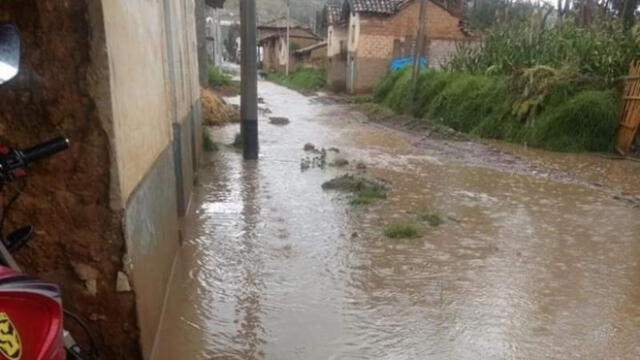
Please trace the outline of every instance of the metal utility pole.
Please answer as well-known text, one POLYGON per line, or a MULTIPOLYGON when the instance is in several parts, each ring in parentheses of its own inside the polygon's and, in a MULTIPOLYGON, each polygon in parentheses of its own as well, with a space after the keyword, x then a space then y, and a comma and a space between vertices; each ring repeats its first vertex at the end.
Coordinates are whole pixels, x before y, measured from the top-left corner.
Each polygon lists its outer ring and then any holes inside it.
POLYGON ((414 59, 412 77, 412 84, 413 94, 416 95, 417 86, 421 65, 420 61, 422 56, 424 53, 424 46, 426 42, 426 27, 427 5, 427 0, 420 0, 420 10, 419 17, 418 32, 416 40, 416 44, 414 54, 414 59))
POLYGON ((243 142, 243 154, 245 160, 257 160, 259 151, 258 134, 257 91, 257 37, 256 0, 242 0, 240 3, 241 27, 241 135, 243 142))
POLYGON ((286 35, 286 56, 285 69, 285 73, 288 77, 289 73, 290 61, 290 0, 287 0, 287 6, 286 35))

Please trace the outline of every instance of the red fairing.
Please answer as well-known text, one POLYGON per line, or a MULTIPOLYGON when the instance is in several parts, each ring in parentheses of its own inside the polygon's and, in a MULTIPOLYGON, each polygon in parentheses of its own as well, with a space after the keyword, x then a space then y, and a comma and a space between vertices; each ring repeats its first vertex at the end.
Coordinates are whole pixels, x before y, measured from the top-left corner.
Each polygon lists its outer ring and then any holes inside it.
POLYGON ((65 360, 65 354, 62 336, 62 310, 60 304, 51 294, 52 285, 40 283, 32 279, 26 281, 24 276, 9 269, 0 268, 0 360, 65 360))

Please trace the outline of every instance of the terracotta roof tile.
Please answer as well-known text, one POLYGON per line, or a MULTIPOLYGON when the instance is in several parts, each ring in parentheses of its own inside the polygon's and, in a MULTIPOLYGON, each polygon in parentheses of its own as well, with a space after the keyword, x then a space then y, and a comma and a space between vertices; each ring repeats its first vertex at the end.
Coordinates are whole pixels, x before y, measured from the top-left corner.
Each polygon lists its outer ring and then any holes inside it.
POLYGON ((407 0, 351 0, 351 4, 353 12, 363 12, 383 14, 395 14, 402 4, 403 5, 407 0))

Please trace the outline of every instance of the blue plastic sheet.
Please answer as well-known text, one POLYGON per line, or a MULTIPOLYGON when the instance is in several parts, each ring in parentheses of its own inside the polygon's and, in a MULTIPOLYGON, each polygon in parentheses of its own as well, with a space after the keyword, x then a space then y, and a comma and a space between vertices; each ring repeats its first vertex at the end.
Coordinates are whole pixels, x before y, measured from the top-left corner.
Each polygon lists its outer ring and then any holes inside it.
MULTIPOLYGON (((414 61, 414 57, 410 56, 408 57, 393 59, 390 64, 390 69, 393 71, 399 70, 404 68, 408 66, 412 66, 414 61)), ((428 67, 428 62, 426 58, 427 57, 422 56, 421 55, 420 60, 421 67, 426 68, 428 67)))

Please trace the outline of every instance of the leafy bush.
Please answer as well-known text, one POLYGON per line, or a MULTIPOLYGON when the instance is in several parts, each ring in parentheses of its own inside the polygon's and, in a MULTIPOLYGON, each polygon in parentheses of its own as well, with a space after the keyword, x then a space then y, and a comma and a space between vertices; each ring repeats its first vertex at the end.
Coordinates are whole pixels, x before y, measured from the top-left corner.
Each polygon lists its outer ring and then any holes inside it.
POLYGON ((320 69, 306 68, 303 68, 290 72, 289 77, 282 73, 271 73, 267 74, 267 79, 278 84, 300 91, 313 91, 324 87, 326 80, 325 71, 320 69))

